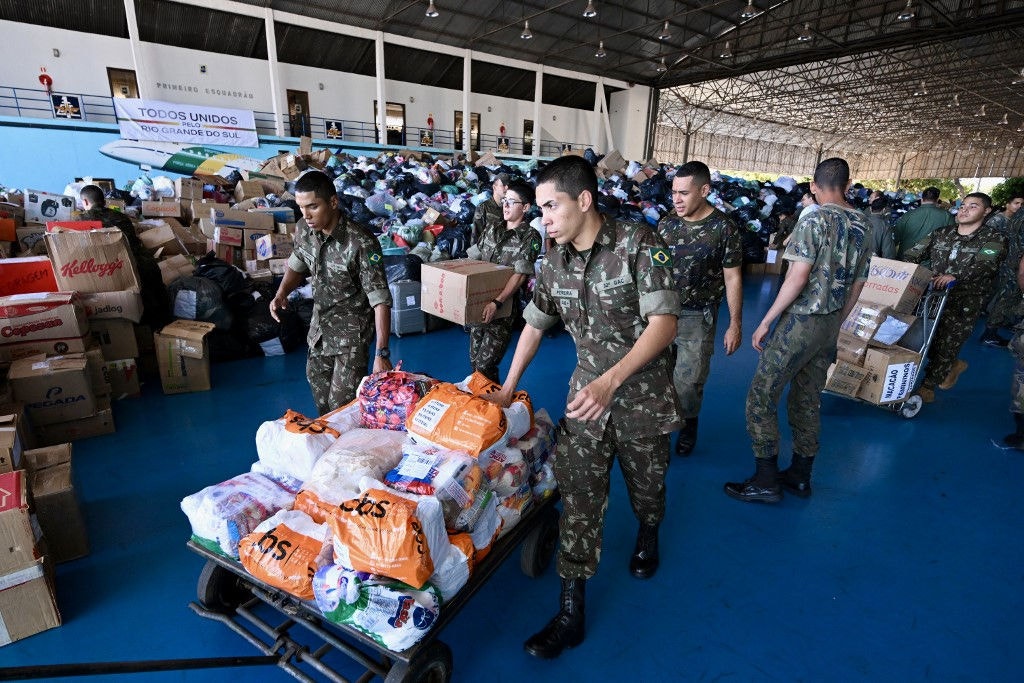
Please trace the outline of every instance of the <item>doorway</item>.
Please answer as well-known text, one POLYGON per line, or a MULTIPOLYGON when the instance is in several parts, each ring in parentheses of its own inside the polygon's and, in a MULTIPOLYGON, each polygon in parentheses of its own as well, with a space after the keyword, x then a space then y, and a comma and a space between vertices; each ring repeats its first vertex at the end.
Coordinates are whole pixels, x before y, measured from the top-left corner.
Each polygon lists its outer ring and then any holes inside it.
MULTIPOLYGON (((470 138, 471 150, 480 151, 480 123, 481 121, 479 113, 470 113, 470 138)), ((455 134, 455 149, 463 149, 463 112, 456 109, 454 130, 455 134)))
POLYGON ((310 136, 309 107, 309 102, 308 93, 305 91, 289 90, 287 92, 287 102, 289 115, 290 137, 310 136))
POLYGON ((522 155, 532 155, 533 151, 533 130, 534 122, 531 120, 524 120, 523 125, 523 136, 522 155))
POLYGON ((107 67, 108 81, 112 97, 117 98, 129 98, 134 99, 138 98, 138 87, 135 70, 131 70, 107 67))
MULTIPOLYGON (((387 130, 386 145, 401 146, 405 146, 405 105, 400 103, 388 102, 386 104, 385 122, 387 130)), ((377 123, 379 116, 378 103, 374 100, 374 128, 376 132, 376 141, 379 142, 380 138, 377 123)))

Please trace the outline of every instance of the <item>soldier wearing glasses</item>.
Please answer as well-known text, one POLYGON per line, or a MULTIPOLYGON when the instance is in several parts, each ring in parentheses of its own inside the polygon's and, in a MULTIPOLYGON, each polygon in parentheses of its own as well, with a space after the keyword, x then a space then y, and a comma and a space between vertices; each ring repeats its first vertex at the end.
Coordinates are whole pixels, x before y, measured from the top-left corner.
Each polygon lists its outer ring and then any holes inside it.
POLYGON ((534 273, 535 262, 540 252, 541 242, 538 234, 525 219, 534 199, 534 191, 526 182, 515 180, 508 185, 501 203, 504 221, 500 223, 487 222, 483 230, 477 237, 476 243, 466 251, 469 258, 487 261, 512 268, 514 272, 501 292, 484 308, 481 321, 470 325, 470 361, 472 368, 495 382, 500 383, 498 367, 510 343, 515 320, 519 313, 517 292, 534 273), (513 302, 512 314, 496 318, 503 304, 511 298, 513 302))

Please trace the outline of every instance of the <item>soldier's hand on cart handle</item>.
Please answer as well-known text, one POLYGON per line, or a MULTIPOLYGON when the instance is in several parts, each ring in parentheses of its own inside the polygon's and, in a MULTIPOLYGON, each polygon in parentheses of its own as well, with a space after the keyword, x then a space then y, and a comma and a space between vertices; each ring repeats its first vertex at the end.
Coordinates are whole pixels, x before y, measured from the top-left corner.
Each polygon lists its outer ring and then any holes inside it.
POLYGON ((579 391, 567 405, 566 416, 573 419, 577 419, 585 421, 596 420, 607 410, 611 402, 613 391, 610 381, 598 378, 579 391))
POLYGON ((275 321, 280 322, 278 311, 287 308, 287 298, 279 295, 274 297, 269 305, 269 311, 271 316, 275 321))
POLYGON ((763 351, 763 343, 770 331, 768 323, 762 322, 755 330, 752 336, 752 346, 759 352, 763 351))

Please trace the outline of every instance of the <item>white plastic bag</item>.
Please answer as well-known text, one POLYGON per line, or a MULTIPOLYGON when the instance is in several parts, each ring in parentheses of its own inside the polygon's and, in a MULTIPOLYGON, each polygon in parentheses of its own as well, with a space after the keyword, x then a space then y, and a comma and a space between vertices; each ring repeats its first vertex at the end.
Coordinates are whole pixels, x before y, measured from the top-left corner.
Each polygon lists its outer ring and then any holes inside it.
POLYGON ((340 432, 329 425, 327 421, 320 419, 311 419, 289 409, 284 416, 276 420, 265 422, 258 428, 255 439, 259 459, 271 469, 305 482, 309 477, 316 462, 328 447, 335 442, 340 432))

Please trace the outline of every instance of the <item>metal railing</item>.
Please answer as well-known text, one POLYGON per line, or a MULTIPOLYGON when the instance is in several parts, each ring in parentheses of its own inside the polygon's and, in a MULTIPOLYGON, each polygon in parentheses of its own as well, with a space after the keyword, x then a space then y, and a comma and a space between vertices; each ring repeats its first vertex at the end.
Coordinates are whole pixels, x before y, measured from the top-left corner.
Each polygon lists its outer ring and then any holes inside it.
MULTIPOLYGON (((45 90, 0 86, 0 116, 80 121, 115 124, 117 120, 112 97, 85 93, 49 92, 45 90), (77 107, 77 111, 61 116, 55 114, 51 96, 67 96, 77 107)), ((318 140, 330 140, 342 143, 379 144, 376 122, 337 119, 326 116, 294 117, 285 114, 281 117, 285 136, 296 138, 306 134, 318 140)), ((400 129, 388 129, 385 145, 399 147, 434 148, 443 153, 462 150, 462 131, 406 126, 400 129)), ((491 151, 501 154, 530 156, 533 142, 528 138, 480 134, 474 149, 479 152, 491 151)), ((566 149, 585 149, 593 146, 588 143, 540 139, 539 157, 557 157, 566 149)), ((277 136, 274 112, 253 111, 257 133, 266 136, 277 136)))

